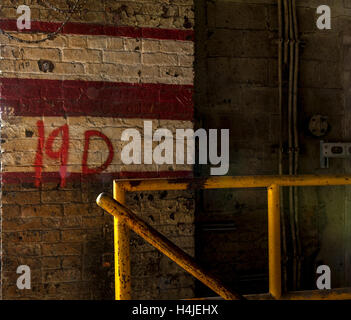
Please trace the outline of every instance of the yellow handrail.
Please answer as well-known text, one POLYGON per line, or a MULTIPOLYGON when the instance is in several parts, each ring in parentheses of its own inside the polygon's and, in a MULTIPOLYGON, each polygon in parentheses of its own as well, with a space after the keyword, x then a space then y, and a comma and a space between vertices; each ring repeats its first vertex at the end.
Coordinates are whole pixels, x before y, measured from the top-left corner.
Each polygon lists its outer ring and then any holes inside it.
MULTIPOLYGON (((302 298, 311 299, 351 299, 351 288, 340 289, 321 293, 320 291, 286 293, 282 295, 281 288, 281 260, 280 211, 279 199, 280 197, 280 187, 295 186, 332 186, 351 185, 351 175, 301 175, 297 176, 267 176, 221 177, 178 179, 114 180, 114 199, 124 206, 125 202, 125 192, 173 190, 208 189, 253 188, 266 188, 268 195, 268 245, 269 267, 269 294, 257 295, 254 297, 265 299, 271 298, 278 299, 298 299, 302 298)), ((116 300, 131 300, 130 270, 129 247, 129 233, 124 223, 120 221, 120 217, 115 215, 115 252, 116 300)), ((252 296, 244 296, 252 300, 252 296)))
POLYGON ((218 279, 211 275, 203 269, 185 252, 161 234, 138 217, 129 209, 102 192, 97 199, 97 204, 106 211, 123 222, 127 226, 157 249, 168 257, 189 273, 195 277, 223 298, 227 300, 233 300, 244 299, 241 295, 225 287, 218 279))
POLYGON ((127 180, 115 180, 115 183, 126 191, 130 191, 134 192, 139 191, 151 191, 174 190, 205 189, 219 189, 242 188, 267 188, 272 185, 277 185, 282 187, 293 186, 326 186, 351 185, 351 175, 309 175, 287 176, 273 175, 271 176, 230 176, 203 178, 169 179, 153 179, 141 180, 137 179, 127 180))

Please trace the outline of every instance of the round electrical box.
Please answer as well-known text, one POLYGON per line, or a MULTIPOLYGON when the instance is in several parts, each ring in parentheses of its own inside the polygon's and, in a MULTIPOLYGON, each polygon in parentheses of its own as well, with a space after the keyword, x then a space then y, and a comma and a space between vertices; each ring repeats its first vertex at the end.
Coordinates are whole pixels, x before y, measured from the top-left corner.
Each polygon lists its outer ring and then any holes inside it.
POLYGON ((309 122, 309 130, 312 135, 316 137, 322 137, 326 135, 328 131, 329 125, 327 119, 327 117, 322 115, 315 115, 313 116, 312 116, 309 122))

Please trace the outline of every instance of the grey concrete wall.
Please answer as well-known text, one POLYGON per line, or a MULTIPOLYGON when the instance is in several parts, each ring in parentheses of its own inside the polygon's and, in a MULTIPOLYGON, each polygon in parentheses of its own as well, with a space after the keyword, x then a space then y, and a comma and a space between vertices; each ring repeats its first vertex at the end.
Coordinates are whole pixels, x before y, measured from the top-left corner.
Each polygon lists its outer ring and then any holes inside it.
MULTIPOLYGON (((197 56, 196 73, 198 125, 209 128, 230 128, 230 175, 243 175, 278 174, 279 120, 277 70, 277 2, 273 0, 219 0, 215 1, 199 1, 197 8, 197 56)), ((351 1, 304 1, 297 1, 300 36, 302 41, 299 86, 299 125, 301 149, 300 174, 315 174, 350 173, 350 160, 330 160, 330 169, 319 169, 319 139, 312 136, 308 131, 308 121, 313 114, 322 114, 328 118, 330 129, 323 139, 327 141, 350 141, 350 89, 351 1), (332 10, 332 30, 319 30, 316 26, 316 7, 323 4, 330 5, 332 10)), ((198 207, 197 218, 200 223, 228 221, 235 225, 235 231, 219 232, 199 232, 198 255, 222 276, 224 280, 246 291, 267 290, 267 246, 266 193, 262 191, 229 190, 225 191, 207 191, 201 194, 202 207, 198 207)), ((350 193, 348 188, 342 187, 327 188, 302 188, 299 192, 299 216, 303 258, 302 289, 315 289, 316 269, 318 265, 328 264, 332 271, 332 287, 351 286, 350 236, 351 227, 350 214, 350 193)), ((198 168, 198 174, 208 174, 208 168, 198 168)))

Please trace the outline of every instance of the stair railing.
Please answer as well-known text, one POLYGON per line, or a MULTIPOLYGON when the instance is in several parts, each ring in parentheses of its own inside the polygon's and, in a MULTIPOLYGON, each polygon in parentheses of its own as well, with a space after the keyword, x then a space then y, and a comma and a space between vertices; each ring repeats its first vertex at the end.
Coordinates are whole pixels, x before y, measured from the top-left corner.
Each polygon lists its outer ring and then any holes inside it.
POLYGON ((114 216, 115 275, 115 294, 116 300, 131 300, 131 292, 130 262, 129 241, 129 228, 135 232, 222 297, 229 300, 236 299, 315 299, 334 300, 351 299, 351 288, 343 288, 331 290, 325 290, 289 292, 282 294, 281 277, 281 250, 280 197, 281 187, 336 186, 351 185, 351 176, 325 175, 314 175, 282 176, 214 177, 206 178, 170 179, 124 180, 114 180, 114 199, 102 193, 97 199, 97 204, 114 216), (129 209, 125 205, 125 192, 204 189, 232 189, 235 188, 266 188, 268 196, 268 254, 269 276, 269 294, 243 296, 227 288, 216 278, 198 266, 194 259, 138 217, 129 209))

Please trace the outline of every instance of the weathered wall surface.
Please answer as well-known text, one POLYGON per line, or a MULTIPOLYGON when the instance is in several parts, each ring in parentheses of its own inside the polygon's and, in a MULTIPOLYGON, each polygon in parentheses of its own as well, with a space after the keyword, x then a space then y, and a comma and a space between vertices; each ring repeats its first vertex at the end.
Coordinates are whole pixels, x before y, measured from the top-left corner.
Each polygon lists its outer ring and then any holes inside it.
MULTIPOLYGON (((113 219, 98 208, 95 203, 96 196, 103 191, 112 192, 112 178, 183 177, 192 175, 191 167, 179 165, 124 165, 121 160, 121 134, 124 129, 135 128, 142 132, 145 120, 151 120, 154 128, 166 128, 173 131, 177 128, 191 128, 193 117, 193 32, 194 18, 192 1, 88 1, 65 26, 59 35, 45 42, 28 44, 15 41, 1 34, 1 57, 2 159, 2 294, 5 299, 29 298, 38 299, 113 299, 113 219), (16 286, 18 265, 28 265, 32 272, 32 290, 18 290, 16 286)), ((132 238, 133 298, 184 298, 193 296, 193 280, 140 239, 132 238)), ((172 193, 131 194, 128 201, 146 220, 189 252, 194 252, 193 197, 190 192, 172 193)), ((32 12, 32 33, 17 31, 16 25, 18 1, 1 1, 0 28, 24 40, 37 40, 60 27, 66 17, 40 2, 27 0, 32 12)), ((63 8, 67 7, 66 1, 54 1, 53 5, 63 8)))
MULTIPOLYGON (((277 1, 264 1, 219 0, 215 1, 204 1, 197 5, 197 50, 196 83, 197 93, 196 108, 197 120, 202 127, 227 127, 231 129, 231 158, 230 175, 278 174, 279 127, 277 45, 278 32, 277 1)), ((349 160, 330 160, 330 169, 319 169, 319 139, 312 136, 308 130, 308 121, 315 113, 326 116, 330 125, 325 141, 350 141, 349 77, 350 18, 351 14, 349 1, 297 1, 301 43, 301 52, 299 88, 299 126, 301 147, 300 174, 350 173, 349 160), (330 5, 332 10, 332 30, 319 30, 316 26, 316 7, 323 4, 330 5)), ((222 276, 224 280, 246 291, 267 290, 267 248, 266 193, 254 190, 248 191, 206 191, 202 196, 202 204, 197 215, 199 225, 220 222, 227 227, 228 231, 209 231, 205 228, 199 230, 199 243, 205 242, 212 245, 200 248, 199 256, 222 276)), ((315 289, 316 267, 323 264, 329 265, 332 271, 332 287, 350 286, 350 209, 348 188, 333 188, 305 188, 300 190, 299 224, 302 242, 302 259, 303 269, 302 288, 315 289)), ((207 168, 199 168, 199 174, 207 174, 207 168)))
MULTIPOLYGON (((191 175, 191 167, 170 165, 124 166, 120 158, 120 136, 123 129, 133 127, 143 130, 143 119, 152 119, 154 128, 184 128, 193 126, 193 42, 194 10, 192 1, 184 0, 166 1, 89 1, 55 39, 39 44, 21 44, 1 35, 1 79, 3 192, 2 196, 3 250, 2 281, 4 298, 113 298, 112 220, 95 206, 96 195, 102 191, 111 191, 112 177, 150 177, 169 176, 182 177, 191 175), (32 269, 33 290, 29 291, 16 290, 16 267, 27 263, 32 269), (41 70, 44 60, 51 62, 46 73, 41 70)), ((197 4, 197 22, 196 117, 197 125, 206 128, 229 128, 231 132, 230 175, 276 174, 278 165, 279 120, 277 78, 277 9, 275 0, 228 0, 208 1, 198 0, 197 4)), ((350 1, 323 1, 332 8, 332 29, 324 32, 316 28, 316 7, 321 4, 318 0, 298 1, 298 16, 302 42, 299 90, 299 114, 301 148, 300 173, 350 173, 350 161, 332 160, 329 169, 319 169, 319 139, 312 136, 307 129, 309 118, 315 114, 327 116, 330 127, 324 141, 350 141, 350 51, 350 1)), ((266 192, 258 190, 203 192, 197 206, 198 248, 197 255, 200 261, 218 273, 226 283, 239 287, 241 292, 267 291, 267 249, 266 192)), ((332 268, 332 287, 351 286, 350 192, 348 188, 306 188, 300 191, 299 225, 302 242, 303 267, 302 288, 315 288, 315 270, 318 265, 327 264, 332 268)), ((134 298, 184 298, 193 296, 193 280, 138 238, 131 240, 134 298)), ((189 252, 194 253, 194 211, 193 194, 164 192, 128 195, 128 202, 146 220, 189 252)), ((60 14, 33 1, 26 1, 32 8, 33 30, 44 32, 56 30, 64 19, 60 14)), ((0 27, 24 39, 39 39, 42 35, 18 34, 15 25, 17 1, 2 1, 0 27)), ((199 168, 197 173, 208 176, 208 168, 199 168)), ((55 5, 65 7, 67 2, 55 1, 55 5)))
MULTIPOLYGON (((201 40, 197 45, 196 87, 198 91, 196 103, 199 125, 206 128, 230 128, 230 175, 276 174, 277 165, 277 145, 279 140, 277 135, 278 115, 277 84, 276 80, 277 56, 274 41, 276 34, 275 26, 277 17, 274 13, 275 1, 215 1, 202 3, 202 19, 197 22, 197 39, 201 36, 201 40)), ((266 194, 264 190, 205 191, 201 196, 202 202, 197 209, 197 218, 199 222, 198 240, 200 248, 198 254, 201 260, 206 263, 222 277, 225 282, 231 284, 242 292, 263 292, 267 290, 265 274, 267 270, 267 243, 266 194), (219 224, 218 230, 211 228, 213 224, 219 224), (207 246, 200 245, 206 242, 207 246)), ((201 174, 207 174, 206 169, 202 167, 201 174)))

